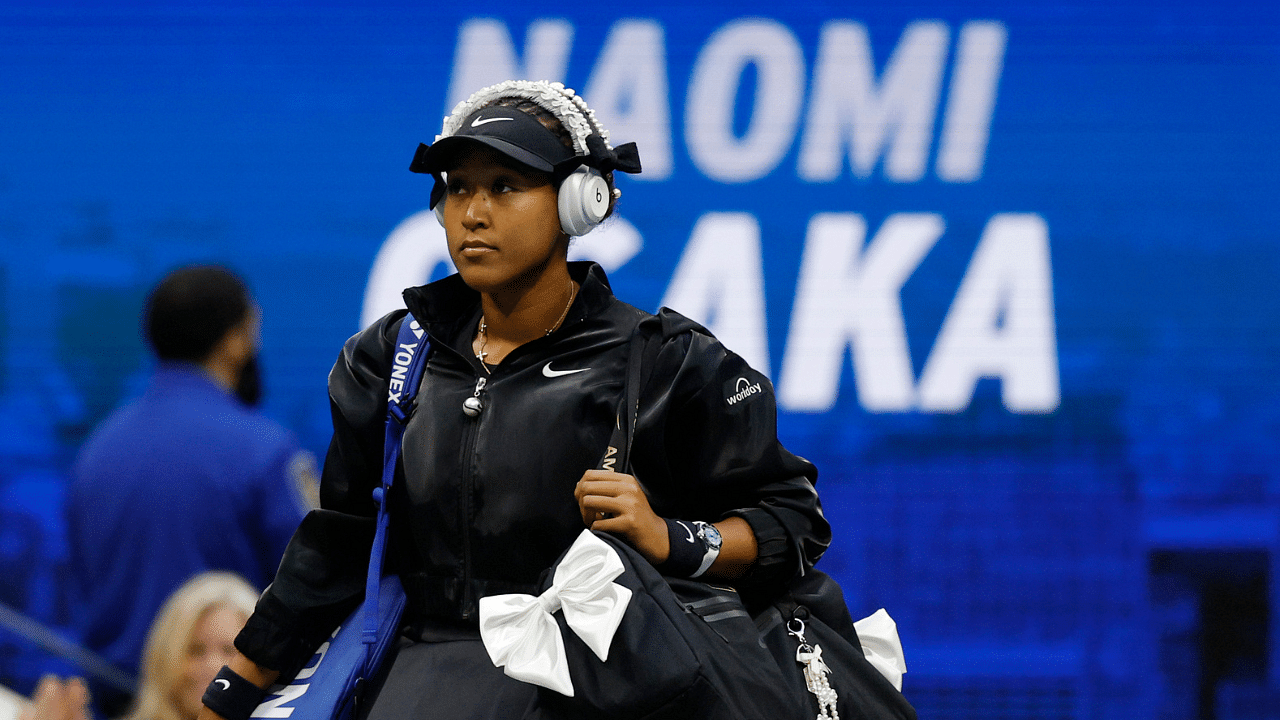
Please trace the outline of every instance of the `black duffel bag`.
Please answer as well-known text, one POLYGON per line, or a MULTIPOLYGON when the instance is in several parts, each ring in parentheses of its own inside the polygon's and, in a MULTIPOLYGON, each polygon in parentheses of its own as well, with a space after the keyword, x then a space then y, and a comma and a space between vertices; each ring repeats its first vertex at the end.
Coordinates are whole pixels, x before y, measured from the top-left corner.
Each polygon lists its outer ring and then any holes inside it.
MULTIPOLYGON (((625 570, 613 582, 631 591, 630 601, 611 642, 607 661, 601 661, 568 626, 562 614, 556 613, 574 689, 572 696, 539 687, 539 701, 527 718, 646 720, 697 718, 704 720, 795 720, 823 717, 818 697, 810 691, 798 653, 819 651, 840 719, 915 720, 916 714, 899 691, 866 660, 838 584, 823 572, 811 571, 795 581, 783 596, 752 618, 735 590, 699 581, 664 577, 623 540, 606 533, 593 533, 616 551, 625 570)), ((544 593, 552 584, 550 570, 539 587, 544 593)))

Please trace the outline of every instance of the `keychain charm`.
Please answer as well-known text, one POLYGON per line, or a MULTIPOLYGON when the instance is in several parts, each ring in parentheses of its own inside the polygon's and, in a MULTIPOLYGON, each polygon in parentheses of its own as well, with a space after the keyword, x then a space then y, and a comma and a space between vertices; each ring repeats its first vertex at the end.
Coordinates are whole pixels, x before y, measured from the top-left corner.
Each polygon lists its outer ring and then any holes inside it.
POLYGON ((484 406, 482 401, 479 397, 487 382, 485 377, 479 377, 477 381, 473 396, 466 399, 463 404, 463 411, 466 416, 474 418, 482 412, 484 406))
POLYGON ((788 633, 797 639, 799 644, 796 655, 796 661, 802 666, 807 688, 817 699, 819 712, 815 720, 839 720, 837 705, 837 694, 828 681, 830 669, 821 658, 822 651, 820 646, 808 644, 804 636, 804 622, 794 617, 787 625, 788 633))

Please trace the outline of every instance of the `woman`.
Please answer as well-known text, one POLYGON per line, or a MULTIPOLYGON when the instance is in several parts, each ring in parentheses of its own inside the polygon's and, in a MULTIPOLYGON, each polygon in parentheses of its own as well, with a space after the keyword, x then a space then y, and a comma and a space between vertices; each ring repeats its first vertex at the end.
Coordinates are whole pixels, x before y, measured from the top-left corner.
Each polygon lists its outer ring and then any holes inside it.
MULTIPOLYGON (((654 317, 616 299, 598 265, 566 262, 569 242, 609 216, 619 196, 613 172, 640 172, 634 145, 613 148, 585 101, 557 83, 511 81, 481 90, 455 108, 433 146, 421 146, 410 169, 435 176, 431 200, 443 225, 457 275, 405 292, 406 306, 433 342, 413 415, 405 433, 401 471, 389 501, 392 523, 388 562, 403 580, 408 598, 402 643, 369 717, 520 717, 537 702, 534 688, 505 677, 488 659, 476 629, 478 600, 494 594, 534 592, 540 575, 585 527, 622 537, 665 574, 720 579, 764 598, 817 561, 830 538, 814 489, 815 468, 780 447, 775 435, 775 409, 768 381, 697 325, 671 312, 654 317), (655 351, 645 365, 630 468, 598 469, 616 423, 633 334, 654 340, 655 351), (764 388, 748 402, 726 403, 742 384, 764 388)), ((235 644, 241 652, 223 676, 247 693, 295 672, 362 596, 375 507, 369 495, 380 478, 386 401, 397 333, 407 315, 395 311, 347 342, 329 379, 335 430, 322 478, 321 508, 304 520, 273 582, 235 644)))
POLYGON ((207 572, 195 576, 178 589, 162 607, 148 635, 143 654, 141 679, 134 709, 124 720, 185 720, 196 717, 201 708, 200 699, 206 687, 220 668, 235 655, 233 640, 253 611, 259 594, 237 575, 225 572, 207 572))
MULTIPOLYGON (((201 696, 220 668, 235 655, 233 641, 254 608, 258 593, 237 575, 225 572, 207 572, 192 577, 170 596, 154 619, 144 646, 139 685, 133 708, 122 720, 193 720, 202 709, 201 696)), ((63 681, 50 677, 42 679, 35 696, 33 706, 22 720, 89 720, 89 694, 82 680, 75 678, 63 681)))

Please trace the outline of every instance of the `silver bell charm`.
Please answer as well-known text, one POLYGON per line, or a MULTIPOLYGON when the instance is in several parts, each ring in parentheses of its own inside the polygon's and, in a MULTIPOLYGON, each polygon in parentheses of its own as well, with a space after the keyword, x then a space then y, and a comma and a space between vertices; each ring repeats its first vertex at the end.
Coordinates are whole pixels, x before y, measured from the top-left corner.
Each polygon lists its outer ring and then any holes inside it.
POLYGON ((483 404, 479 396, 487 382, 486 378, 480 376, 477 381, 473 396, 466 399, 463 404, 463 411, 466 416, 474 418, 478 416, 483 409, 483 404))
POLYGON ((468 397, 463 404, 463 413, 469 417, 475 417, 479 415, 483 409, 483 405, 481 401, 478 397, 468 397))

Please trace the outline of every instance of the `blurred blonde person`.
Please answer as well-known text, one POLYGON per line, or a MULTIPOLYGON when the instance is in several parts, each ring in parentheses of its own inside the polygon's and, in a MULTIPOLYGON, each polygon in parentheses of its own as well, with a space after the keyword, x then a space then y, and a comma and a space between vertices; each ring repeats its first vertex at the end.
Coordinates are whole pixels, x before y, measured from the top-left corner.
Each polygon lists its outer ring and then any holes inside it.
MULTIPOLYGON (((237 575, 225 572, 206 572, 192 577, 169 597, 154 620, 144 647, 138 691, 133 708, 122 720, 193 720, 199 712, 204 691, 222 666, 235 654, 233 640, 253 610, 258 593, 237 575)), ((21 720, 89 720, 88 695, 79 677, 64 681, 45 677, 36 692, 34 706, 22 715, 21 720)))

